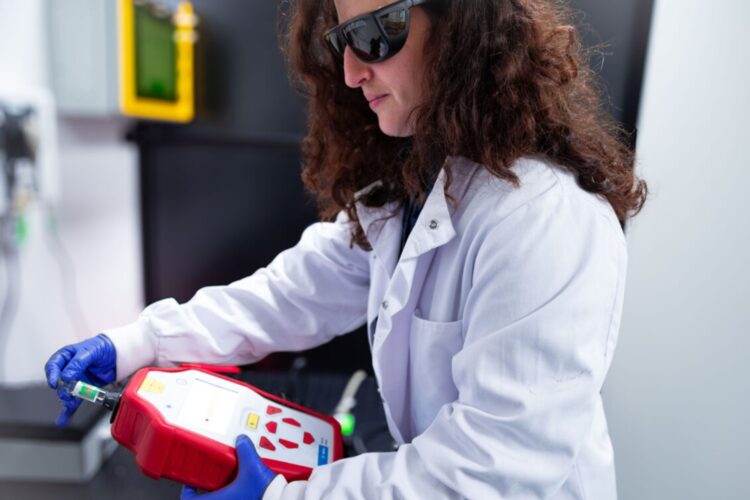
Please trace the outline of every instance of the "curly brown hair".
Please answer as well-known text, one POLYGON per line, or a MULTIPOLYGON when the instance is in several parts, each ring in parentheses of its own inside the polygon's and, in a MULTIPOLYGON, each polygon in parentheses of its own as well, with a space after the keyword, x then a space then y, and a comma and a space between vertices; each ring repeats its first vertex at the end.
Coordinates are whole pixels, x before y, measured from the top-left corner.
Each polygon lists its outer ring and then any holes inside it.
POLYGON ((553 0, 446 0, 424 4, 433 25, 426 46, 425 101, 414 111, 415 135, 407 139, 384 136, 360 91, 345 86, 342 61, 331 53, 322 39, 322 32, 339 22, 333 0, 288 0, 288 21, 282 41, 294 81, 309 101, 309 128, 303 143, 303 182, 316 198, 321 217, 328 220, 344 209, 353 223, 352 243, 370 249, 355 209, 354 193, 377 180, 383 180, 383 185, 360 202, 372 207, 394 201, 403 201, 414 192, 423 201, 429 175, 449 156, 462 156, 482 165, 495 175, 517 186, 520 181, 510 168, 521 156, 540 155, 574 173, 580 187, 607 199, 622 223, 640 211, 647 196, 647 184, 634 174, 634 156, 625 131, 603 109, 596 80, 572 21, 573 12, 564 2, 553 0))

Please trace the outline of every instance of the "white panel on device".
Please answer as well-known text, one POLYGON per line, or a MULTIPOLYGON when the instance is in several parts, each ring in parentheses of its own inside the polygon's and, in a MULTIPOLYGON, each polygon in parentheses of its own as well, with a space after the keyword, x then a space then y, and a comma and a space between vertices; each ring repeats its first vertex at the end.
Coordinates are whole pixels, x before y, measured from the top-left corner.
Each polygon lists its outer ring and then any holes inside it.
POLYGON ((248 387, 196 370, 178 372, 150 371, 138 389, 137 395, 155 407, 169 424, 185 429, 233 447, 237 436, 244 433, 251 439, 261 457, 311 468, 332 462, 333 428, 328 422, 265 398, 248 387))

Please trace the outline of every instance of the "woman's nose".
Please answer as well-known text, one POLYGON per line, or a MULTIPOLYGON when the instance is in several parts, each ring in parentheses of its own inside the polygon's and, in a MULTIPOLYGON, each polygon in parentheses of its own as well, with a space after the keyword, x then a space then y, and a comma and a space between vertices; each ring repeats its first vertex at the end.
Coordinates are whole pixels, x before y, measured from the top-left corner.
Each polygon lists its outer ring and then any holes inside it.
POLYGON ((371 69, 369 65, 363 62, 356 57, 350 47, 346 46, 344 52, 343 61, 345 81, 346 85, 352 88, 357 88, 371 78, 371 69))

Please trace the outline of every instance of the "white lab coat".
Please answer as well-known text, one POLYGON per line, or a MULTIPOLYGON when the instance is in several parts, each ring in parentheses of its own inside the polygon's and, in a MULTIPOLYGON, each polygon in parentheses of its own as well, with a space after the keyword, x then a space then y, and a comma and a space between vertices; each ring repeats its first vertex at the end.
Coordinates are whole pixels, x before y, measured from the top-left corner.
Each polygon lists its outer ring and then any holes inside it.
POLYGON ((626 249, 623 234, 612 208, 604 200, 581 189, 570 174, 537 158, 520 159, 513 167, 522 182, 518 189, 491 175, 486 169, 463 158, 449 158, 454 176, 449 191, 455 206, 444 195, 445 170, 441 172, 399 259, 400 216, 385 218, 398 207, 356 208, 374 251, 350 248, 350 226, 342 215, 333 223, 316 223, 305 230, 298 245, 280 254, 269 266, 231 285, 201 289, 186 305, 167 298, 148 307, 134 324, 107 332, 117 348, 118 379, 142 366, 184 361, 246 364, 277 350, 302 350, 318 345, 367 322, 375 370, 391 434, 400 445, 397 451, 365 454, 315 469, 308 481, 288 483, 279 475, 263 498, 381 498, 386 499, 493 498, 616 499, 613 453, 599 392, 612 358, 620 322, 626 270, 626 249))

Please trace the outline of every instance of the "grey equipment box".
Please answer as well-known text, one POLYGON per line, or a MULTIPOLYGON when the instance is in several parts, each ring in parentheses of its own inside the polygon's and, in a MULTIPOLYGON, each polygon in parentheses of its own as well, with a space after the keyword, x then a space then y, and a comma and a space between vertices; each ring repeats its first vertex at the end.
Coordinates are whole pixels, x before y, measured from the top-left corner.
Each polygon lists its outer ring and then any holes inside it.
POLYGON ((59 113, 64 116, 99 117, 119 116, 118 98, 117 37, 117 2, 113 0, 46 0, 45 11, 47 17, 50 78, 59 113))
POLYGON ((0 480, 21 481, 85 482, 92 478, 105 460, 116 448, 116 442, 112 439, 109 429, 110 413, 101 407, 85 403, 77 411, 67 428, 55 428, 55 419, 62 409, 62 405, 57 399, 55 392, 44 384, 16 388, 0 387, 0 480))

